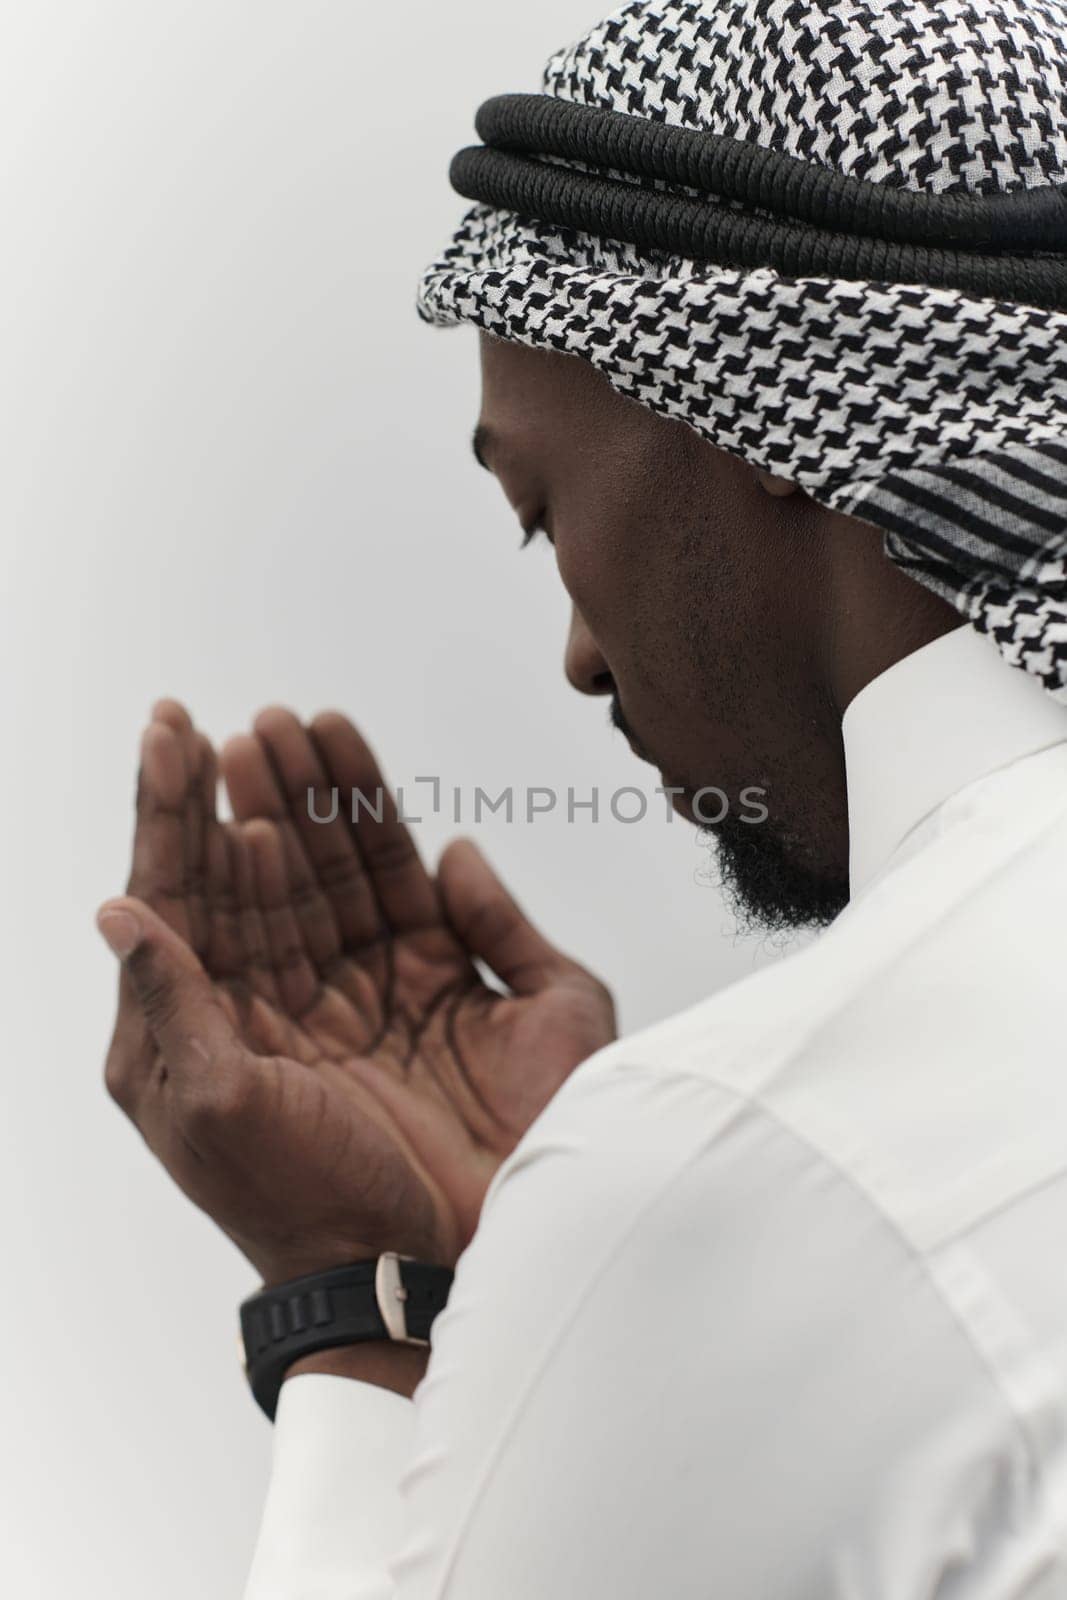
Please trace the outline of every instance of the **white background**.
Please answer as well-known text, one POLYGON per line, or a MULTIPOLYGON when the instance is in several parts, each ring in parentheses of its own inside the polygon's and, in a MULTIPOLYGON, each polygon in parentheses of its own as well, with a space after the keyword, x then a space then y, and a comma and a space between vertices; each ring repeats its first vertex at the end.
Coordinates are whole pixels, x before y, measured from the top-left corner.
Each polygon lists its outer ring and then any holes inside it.
MULTIPOLYGON (((363 721, 396 779, 432 772, 462 786, 653 787, 596 707, 569 692, 560 671, 567 609, 546 548, 516 558, 520 535, 497 487, 472 464, 467 440, 478 410, 475 335, 426 330, 413 313, 414 280, 461 214, 445 173, 483 97, 536 86, 544 58, 596 20, 596 0, 371 4, 363 0, 24 0, 2 4, 0 111, 0 503, 3 571, 4 981, 0 1186, 0 1590, 13 1597, 231 1600, 243 1583, 268 1469, 270 1431, 245 1392, 236 1362, 235 1305, 254 1283, 240 1257, 169 1185, 105 1095, 100 1080, 115 974, 91 924, 95 905, 124 886, 137 736, 153 698, 183 696, 212 736, 223 738, 276 698, 305 713, 336 704, 363 721)), ((694 1001, 772 954, 735 938, 693 834, 657 816, 638 826, 557 821, 471 828, 542 925, 612 981, 628 1028, 694 1001)), ((421 830, 432 853, 454 829, 443 816, 421 830)))

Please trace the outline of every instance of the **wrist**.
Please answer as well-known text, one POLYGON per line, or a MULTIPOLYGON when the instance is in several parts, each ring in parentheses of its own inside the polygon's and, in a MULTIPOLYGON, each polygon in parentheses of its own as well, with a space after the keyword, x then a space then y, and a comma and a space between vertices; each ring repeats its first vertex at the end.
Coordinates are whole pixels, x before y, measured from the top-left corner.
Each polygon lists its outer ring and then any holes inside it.
POLYGON ((362 1381, 412 1399, 426 1372, 432 1325, 447 1303, 454 1275, 450 1269, 385 1252, 376 1259, 356 1262, 259 1291, 240 1305, 240 1320, 247 1378, 258 1405, 273 1420, 284 1378, 315 1373, 362 1381))
POLYGON ((329 1375, 368 1383, 394 1392, 407 1398, 412 1398, 426 1371, 430 1352, 429 1348, 384 1340, 374 1340, 325 1350, 300 1358, 290 1366, 285 1375, 285 1381, 301 1375, 329 1375))

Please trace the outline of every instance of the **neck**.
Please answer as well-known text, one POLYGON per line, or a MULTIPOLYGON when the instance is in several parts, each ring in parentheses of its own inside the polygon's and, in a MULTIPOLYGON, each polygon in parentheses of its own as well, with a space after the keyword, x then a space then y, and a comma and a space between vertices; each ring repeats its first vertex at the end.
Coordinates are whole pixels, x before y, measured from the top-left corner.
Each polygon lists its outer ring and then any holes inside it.
POLYGON ((827 528, 827 600, 824 642, 824 675, 836 717, 841 717, 858 694, 883 673, 915 651, 959 627, 962 620, 954 608, 901 571, 884 556, 882 531, 853 518, 834 514, 827 528))

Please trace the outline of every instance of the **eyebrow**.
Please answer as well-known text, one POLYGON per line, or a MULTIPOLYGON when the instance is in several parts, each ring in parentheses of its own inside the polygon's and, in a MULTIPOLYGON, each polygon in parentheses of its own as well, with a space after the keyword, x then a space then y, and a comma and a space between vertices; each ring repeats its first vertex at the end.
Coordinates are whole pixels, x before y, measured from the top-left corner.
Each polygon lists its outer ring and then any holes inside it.
POLYGON ((487 471, 492 471, 486 458, 486 453, 491 441, 491 435, 486 425, 479 423, 474 430, 471 445, 474 456, 480 467, 487 471))

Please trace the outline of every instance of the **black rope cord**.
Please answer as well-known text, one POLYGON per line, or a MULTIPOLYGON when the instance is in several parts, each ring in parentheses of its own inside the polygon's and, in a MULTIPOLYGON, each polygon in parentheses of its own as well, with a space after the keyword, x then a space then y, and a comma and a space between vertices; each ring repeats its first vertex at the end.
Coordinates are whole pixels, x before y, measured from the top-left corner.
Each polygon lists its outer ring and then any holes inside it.
POLYGON ((514 95, 494 98, 481 107, 475 124, 486 145, 461 151, 452 162, 451 182, 463 197, 545 222, 671 254, 733 268, 771 267, 785 275, 922 284, 1056 309, 1067 309, 1067 186, 1047 185, 993 197, 932 195, 856 179, 761 146, 543 96, 514 95), (709 195, 699 199, 642 187, 626 178, 661 180, 709 195), (547 155, 625 174, 627 178, 604 177, 535 159, 547 155), (721 200, 740 202, 772 215, 750 216, 721 200))

